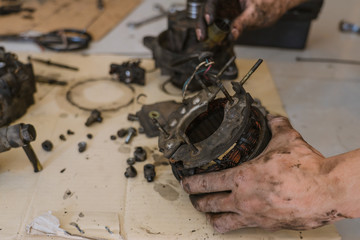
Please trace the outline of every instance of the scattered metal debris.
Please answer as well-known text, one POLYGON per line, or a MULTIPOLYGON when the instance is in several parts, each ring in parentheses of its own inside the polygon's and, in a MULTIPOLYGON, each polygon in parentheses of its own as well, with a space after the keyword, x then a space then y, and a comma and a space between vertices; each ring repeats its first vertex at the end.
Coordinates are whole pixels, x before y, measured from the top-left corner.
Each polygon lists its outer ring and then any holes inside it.
POLYGON ((147 98, 147 95, 143 93, 139 94, 136 98, 136 102, 139 104, 141 104, 139 101, 141 97, 147 98))
POLYGON ((89 133, 89 134, 86 135, 88 139, 92 139, 93 137, 93 135, 89 133))
POLYGON ((270 140, 271 134, 268 128, 265 116, 259 108, 253 104, 254 102, 250 94, 245 91, 243 85, 260 64, 263 60, 259 59, 256 63, 240 82, 232 82, 233 89, 235 93, 232 97, 221 82, 221 77, 223 72, 233 59, 231 59, 216 75, 208 73, 208 77, 214 85, 209 88, 205 88, 193 97, 186 98, 185 90, 183 94, 183 105, 170 115, 166 125, 159 125, 160 132, 159 145, 159 151, 164 153, 165 157, 170 159, 174 175, 179 181, 182 177, 202 173, 216 171, 236 166, 255 157, 261 153, 270 140), (220 91, 225 97, 216 98, 220 91))
POLYGON ((114 63, 110 65, 110 74, 114 74, 116 75, 118 80, 127 84, 133 83, 136 84, 141 85, 145 85, 145 70, 139 66, 141 62, 140 60, 135 60, 137 61, 129 61, 125 62, 120 65, 114 63))
POLYGON ((128 158, 127 160, 127 164, 130 165, 130 166, 135 164, 136 163, 135 158, 128 158))
POLYGON ((46 151, 50 152, 53 148, 53 145, 51 141, 49 140, 45 140, 42 144, 42 148, 46 151))
POLYGON ((64 134, 60 134, 62 135, 59 135, 59 139, 63 141, 66 141, 66 138, 64 134))
POLYGON ((144 166, 144 176, 147 181, 148 182, 152 182, 154 179, 156 175, 155 168, 156 167, 152 164, 147 164, 145 165, 144 166))
POLYGON ((71 222, 70 225, 74 226, 81 234, 85 234, 85 232, 81 229, 77 223, 73 222, 71 222))
POLYGON ((116 140, 116 136, 115 135, 111 135, 110 138, 112 140, 116 140))
POLYGON ((42 83, 52 85, 66 86, 68 83, 66 81, 62 81, 39 75, 37 75, 36 74, 35 79, 37 83, 42 83))
POLYGON ((105 226, 105 228, 110 234, 114 234, 113 233, 110 229, 109 227, 105 226))
POLYGON ((127 168, 124 174, 126 178, 132 178, 136 177, 137 173, 136 169, 132 166, 131 166, 127 167, 127 168))
POLYGON ((83 218, 85 216, 81 211, 78 216, 81 218, 83 218))
POLYGON ((34 98, 33 96, 36 91, 36 87, 33 69, 31 64, 24 64, 18 61, 17 55, 9 52, 5 52, 4 48, 0 46, 0 100, 1 104, 0 113, 0 127, 7 125, 24 115, 29 107, 34 103, 34 98))
POLYGON ((117 136, 121 138, 125 137, 128 133, 128 129, 123 128, 117 131, 117 136))
POLYGON ((78 145, 78 149, 79 153, 81 153, 85 151, 87 147, 87 143, 83 141, 81 142, 79 142, 78 145))
POLYGON ((138 121, 139 120, 137 115, 130 113, 129 113, 127 117, 127 120, 132 121, 138 121))
POLYGON ((64 201, 65 200, 73 196, 74 192, 72 192, 68 189, 67 189, 64 194, 63 197, 64 201))
POLYGON ((20 123, 20 124, 13 125, 8 127, 4 127, 0 128, 0 153, 5 152, 11 149, 11 148, 15 148, 22 147, 26 154, 34 169, 34 172, 40 172, 43 168, 36 155, 30 143, 31 142, 35 141, 36 137, 36 133, 35 129, 33 125, 20 123))
POLYGON ((125 144, 129 144, 132 138, 132 137, 136 136, 137 132, 135 128, 131 127, 128 129, 128 133, 127 136, 125 140, 125 144))
POLYGON ((92 125, 93 123, 97 122, 101 123, 103 119, 101 115, 101 112, 95 109, 95 110, 92 111, 85 124, 88 127, 92 125))
MULTIPOLYGON (((203 61, 204 56, 212 56, 216 64, 208 71, 216 75, 224 64, 235 55, 233 49, 233 43, 229 40, 228 35, 230 31, 230 21, 223 19, 215 19, 213 24, 207 27, 207 39, 201 42, 197 41, 196 34, 197 19, 201 14, 201 10, 203 1, 193 0, 187 0, 187 9, 183 11, 179 11, 168 15, 168 29, 161 33, 156 37, 147 36, 143 40, 145 46, 152 50, 156 68, 160 68, 163 75, 170 75, 170 81, 177 87, 181 89, 196 66, 203 61)), ((238 72, 235 62, 227 67, 222 79, 236 79, 238 72)), ((201 75, 197 81, 193 81, 189 87, 189 91, 199 90, 205 85, 210 85, 206 78, 201 75)))
POLYGON ((140 147, 136 147, 134 153, 134 155, 135 161, 140 162, 142 162, 146 160, 147 158, 147 154, 145 150, 143 149, 145 148, 140 147))
POLYGON ((347 22, 343 20, 341 20, 339 24, 339 29, 341 32, 352 33, 360 34, 360 26, 353 23, 347 22))
POLYGON ((74 135, 76 133, 74 132, 73 131, 69 129, 68 131, 67 129, 67 135, 74 135))
POLYGON ((60 172, 60 173, 64 173, 66 170, 66 168, 63 168, 60 172))
POLYGON ((30 56, 28 56, 28 60, 32 62, 32 61, 41 63, 51 66, 57 67, 74 71, 78 71, 80 69, 77 67, 71 66, 56 62, 54 62, 50 60, 46 60, 38 58, 34 58, 30 56))

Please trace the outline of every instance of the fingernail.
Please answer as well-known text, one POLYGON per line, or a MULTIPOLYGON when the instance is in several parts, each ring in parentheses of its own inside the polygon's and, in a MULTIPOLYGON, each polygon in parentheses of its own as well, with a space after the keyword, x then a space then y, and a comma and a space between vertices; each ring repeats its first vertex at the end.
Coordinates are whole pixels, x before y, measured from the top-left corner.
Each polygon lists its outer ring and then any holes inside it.
POLYGON ((267 116, 266 116, 268 121, 269 121, 275 118, 275 116, 271 114, 267 114, 267 116))
POLYGON ((205 14, 205 19, 208 25, 210 24, 210 15, 209 14, 205 14))
POLYGON ((202 33, 201 29, 197 28, 196 30, 197 40, 200 41, 202 40, 202 33))
POLYGON ((192 204, 195 209, 199 210, 199 206, 197 201, 198 199, 199 198, 193 195, 189 195, 190 200, 192 204))
POLYGON ((239 31, 235 28, 233 28, 231 32, 234 38, 235 41, 237 39, 239 35, 239 31))

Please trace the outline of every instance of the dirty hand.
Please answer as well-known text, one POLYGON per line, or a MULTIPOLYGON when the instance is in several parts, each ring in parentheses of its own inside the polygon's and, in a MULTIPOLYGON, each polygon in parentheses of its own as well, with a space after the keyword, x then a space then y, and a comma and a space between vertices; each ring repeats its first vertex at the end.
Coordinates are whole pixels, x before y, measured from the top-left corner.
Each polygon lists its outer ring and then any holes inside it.
POLYGON ((232 23, 230 28, 232 39, 236 40, 245 28, 259 28, 271 25, 275 22, 288 10, 307 0, 207 0, 203 8, 203 18, 200 18, 197 25, 196 33, 198 40, 202 40, 206 39, 206 26, 212 24, 215 18, 229 19, 232 23))
POLYGON ((339 191, 337 184, 327 174, 331 166, 326 165, 326 159, 316 150, 304 141, 299 133, 293 129, 287 118, 283 117, 268 117, 271 131, 273 136, 264 152, 256 158, 233 168, 217 172, 197 175, 185 178, 182 182, 184 190, 190 194, 191 202, 197 210, 207 213, 208 218, 215 229, 219 232, 223 232, 248 227, 258 227, 270 230, 287 229, 302 230, 315 228, 346 217, 335 206, 334 200, 339 191))

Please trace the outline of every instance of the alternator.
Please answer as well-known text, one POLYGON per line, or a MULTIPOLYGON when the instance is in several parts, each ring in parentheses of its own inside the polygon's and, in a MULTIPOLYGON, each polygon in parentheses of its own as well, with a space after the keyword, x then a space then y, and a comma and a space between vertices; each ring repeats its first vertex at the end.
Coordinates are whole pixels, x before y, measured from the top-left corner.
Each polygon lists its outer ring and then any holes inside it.
MULTIPOLYGON (((159 150, 164 153, 165 157, 170 159, 174 175, 178 180, 185 176, 190 176, 195 174, 216 171, 236 166, 255 157, 260 154, 267 145, 271 137, 263 111, 261 111, 259 106, 255 105, 253 100, 249 93, 244 90, 243 85, 247 79, 240 81, 232 83, 235 94, 231 96, 219 80, 215 80, 217 87, 206 88, 193 97, 184 100, 182 106, 169 116, 168 122, 166 126, 162 126, 159 141, 159 150), (223 92, 226 98, 217 98, 218 92, 223 92)), ((261 61, 254 66, 246 76, 248 78, 261 63, 261 61)))

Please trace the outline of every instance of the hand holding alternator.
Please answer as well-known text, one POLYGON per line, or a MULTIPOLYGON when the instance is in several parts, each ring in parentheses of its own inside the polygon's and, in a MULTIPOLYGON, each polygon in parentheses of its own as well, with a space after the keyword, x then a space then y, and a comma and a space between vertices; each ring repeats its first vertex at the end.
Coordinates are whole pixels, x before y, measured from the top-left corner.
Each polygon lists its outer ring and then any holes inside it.
POLYGON ((266 149, 256 158, 239 166, 222 171, 196 175, 185 178, 182 182, 185 191, 189 193, 191 201, 196 209, 207 214, 211 223, 217 231, 224 232, 247 227, 259 227, 270 230, 285 229, 301 230, 314 228, 346 217, 334 211, 335 207, 332 194, 338 191, 337 186, 327 187, 329 179, 328 175, 321 174, 321 167, 326 163, 326 159, 316 150, 304 141, 299 133, 293 129, 286 117, 268 117, 268 123, 273 136, 266 149))
POLYGON ((231 21, 231 35, 232 39, 236 40, 245 28, 259 28, 268 26, 274 23, 288 10, 305 1, 306 0, 224 0, 206 0, 203 9, 203 18, 199 19, 196 32, 198 40, 202 40, 206 39, 206 26, 212 24, 216 18, 227 19, 231 21))

